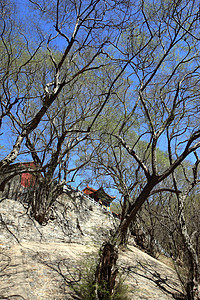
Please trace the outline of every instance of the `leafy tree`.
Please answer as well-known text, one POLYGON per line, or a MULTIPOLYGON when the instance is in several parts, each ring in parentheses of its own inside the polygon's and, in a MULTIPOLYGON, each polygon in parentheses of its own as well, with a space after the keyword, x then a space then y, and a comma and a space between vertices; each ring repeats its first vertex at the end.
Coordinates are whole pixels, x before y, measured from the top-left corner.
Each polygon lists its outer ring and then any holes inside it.
MULTIPOLYGON (((115 123, 115 128, 105 132, 102 125, 101 141, 109 141, 105 136, 110 136, 111 143, 107 143, 108 147, 102 148, 100 172, 104 166, 113 168, 107 165, 107 157, 108 149, 112 150, 119 143, 127 152, 132 162, 129 166, 134 166, 135 170, 139 169, 142 175, 142 179, 132 192, 134 196, 118 229, 111 240, 111 244, 120 244, 132 222, 136 221, 137 215, 143 204, 153 195, 159 192, 170 191, 177 194, 177 189, 173 186, 166 185, 169 178, 173 184, 173 174, 187 157, 199 148, 200 144, 199 140, 200 134, 196 111, 198 111, 197 104, 199 100, 198 85, 199 59, 196 51, 199 41, 197 37, 199 8, 195 1, 169 1, 152 3, 147 1, 141 1, 137 14, 137 24, 131 24, 128 30, 124 31, 125 44, 121 42, 121 48, 124 55, 128 58, 133 57, 130 61, 130 68, 127 68, 127 82, 131 91, 132 97, 118 101, 119 106, 122 110, 120 121, 115 123), (167 149, 166 165, 159 164, 159 145, 167 149), (131 138, 131 132, 135 132, 138 137, 136 140, 131 138), (141 142, 143 145, 143 154, 138 150, 141 142), (138 40, 139 35, 139 43, 134 42, 138 40)), ((119 159, 115 163, 115 167, 124 162, 119 159)), ((105 269, 98 268, 98 272, 105 272, 105 269)), ((198 299, 194 290, 194 294, 194 299, 198 299)), ((115 158, 114 152, 111 165, 115 158)), ((119 178, 123 180, 123 175, 119 178)), ((114 251, 111 246, 110 251, 114 251)), ((102 295, 100 299, 104 299, 102 295)))
POLYGON ((194 165, 190 164, 182 164, 180 169, 173 173, 173 177, 171 181, 171 185, 174 186, 176 193, 162 195, 157 207, 154 202, 149 205, 149 213, 156 223, 155 238, 164 251, 172 258, 177 272, 184 289, 185 293, 187 299, 198 299, 199 296, 198 291, 198 285, 200 273, 199 266, 199 220, 198 216, 199 212, 199 202, 197 201, 199 192, 198 190, 199 180, 199 157, 194 165))
MULTIPOLYGON (((98 57, 104 57, 107 52, 108 46, 115 38, 119 32, 118 27, 122 26, 124 21, 118 21, 114 22, 113 17, 114 11, 118 12, 119 16, 126 15, 123 11, 127 4, 119 3, 118 9, 115 2, 107 4, 102 1, 69 2, 56 0, 58 1, 28 1, 31 5, 40 16, 41 20, 41 27, 37 29, 39 41, 37 47, 33 50, 29 41, 30 35, 26 36, 22 33, 22 41, 26 46, 25 51, 21 54, 24 58, 27 54, 27 58, 20 64, 18 58, 15 54, 18 47, 13 41, 16 37, 16 33, 13 29, 10 18, 8 18, 8 35, 5 30, 6 24, 5 20, 1 35, 4 54, 4 71, 6 75, 2 77, 2 116, 3 117, 9 113, 15 104, 20 103, 20 105, 26 107, 27 103, 39 103, 32 117, 21 125, 12 150, 0 163, 0 167, 4 168, 15 160, 23 143, 24 139, 33 132, 44 117, 50 107, 58 97, 60 93, 78 80, 82 75, 89 71, 96 70, 105 65, 98 57), (43 67, 48 58, 51 62, 51 66, 43 81, 37 83, 40 87, 39 91, 32 84, 38 76, 38 74, 43 74, 43 67), (41 47, 45 48, 45 43, 47 51, 43 51, 44 54, 38 64, 38 57, 34 60, 35 56, 41 47), (59 55, 55 56, 54 49, 59 42, 62 46, 62 50, 59 55), (24 87, 24 81, 28 84, 24 87), (15 68, 13 73, 13 63, 15 68), (101 30, 104 29, 103 35, 101 30)), ((12 123, 14 118, 16 123, 18 109, 12 111, 12 123)), ((2 9, 2 17, 3 19, 5 5, 2 9)))
MULTIPOLYGON (((78 151, 86 152, 91 158, 94 152, 98 154, 97 159, 100 171, 107 172, 123 194, 123 216, 119 227, 111 240, 104 245, 101 260, 96 273, 97 284, 96 297, 102 300, 112 296, 116 274, 115 264, 117 257, 114 249, 124 240, 128 230, 142 206, 151 196, 164 191, 178 193, 175 182, 175 173, 185 159, 200 148, 199 111, 199 40, 198 36, 199 20, 199 6, 195 0, 170 0, 153 2, 146 0, 132 2, 126 1, 63 1, 59 0, 49 1, 28 1, 35 11, 36 21, 40 15, 41 25, 36 27, 39 40, 37 44, 28 42, 31 35, 20 35, 21 39, 19 44, 13 43, 16 32, 11 25, 11 17, 4 21, 1 37, 1 43, 5 59, 1 81, 1 110, 2 118, 8 118, 14 128, 15 138, 12 151, 0 161, 1 173, 16 159, 20 152, 29 151, 38 168, 33 172, 44 172, 49 187, 58 170, 58 177, 62 178, 60 165, 65 164, 71 151, 77 146, 78 151), (25 52, 20 55, 22 62, 18 61, 16 54, 20 43, 26 44, 25 52), (168 153, 163 166, 159 147, 168 153), (84 92, 84 106, 78 91, 84 92), (10 29, 5 32, 5 22, 10 29), (169 187, 168 180, 174 184, 169 187), (83 90, 83 83, 88 81, 83 90), (131 179, 131 171, 135 179, 131 179), (73 114, 68 113, 73 109, 73 114), (103 259, 109 256, 109 260, 103 259)), ((197 297, 192 285, 190 294, 197 297)), ((0 10, 3 17, 5 10, 0 10)))
MULTIPOLYGON (((49 188, 55 180, 55 172, 59 171, 59 179, 64 176, 61 172, 67 173, 66 166, 69 161, 69 154, 79 143, 87 138, 94 124, 109 98, 115 83, 121 75, 128 64, 127 62, 119 68, 109 56, 110 48, 114 48, 116 37, 120 32, 130 15, 124 12, 128 4, 117 2, 105 3, 101 1, 76 1, 71 3, 57 0, 58 1, 28 1, 35 12, 36 22, 40 17, 41 27, 35 24, 34 31, 40 41, 34 49, 35 42, 31 40, 30 34, 26 32, 27 27, 23 24, 22 31, 17 34, 19 25, 17 18, 15 18, 14 30, 11 20, 8 16, 8 11, 5 15, 6 20, 2 32, 3 57, 5 62, 3 66, 3 71, 6 75, 1 77, 2 89, 2 117, 9 117, 9 121, 13 129, 13 149, 1 160, 0 165, 2 175, 6 172, 6 168, 21 154, 31 154, 36 166, 34 172, 40 180, 43 172, 45 183, 49 188), (101 75, 102 69, 104 70, 112 64, 114 69, 118 68, 114 77, 104 76, 104 86, 100 87, 96 77, 101 75), (115 11, 121 17, 114 22, 113 15, 115 11), (18 50, 22 45, 26 46, 25 51, 21 50, 18 55, 18 50), (19 44, 14 41, 17 36, 19 44), (8 29, 8 35, 5 29, 7 25, 8 29)), ((16 172, 33 171, 23 168, 17 171, 14 167, 13 173, 2 181, 0 185, 2 190, 7 180, 16 175, 16 172)), ((4 7, 2 6, 2 15, 4 18, 4 7)), ((50 196, 55 199, 55 194, 50 196)))

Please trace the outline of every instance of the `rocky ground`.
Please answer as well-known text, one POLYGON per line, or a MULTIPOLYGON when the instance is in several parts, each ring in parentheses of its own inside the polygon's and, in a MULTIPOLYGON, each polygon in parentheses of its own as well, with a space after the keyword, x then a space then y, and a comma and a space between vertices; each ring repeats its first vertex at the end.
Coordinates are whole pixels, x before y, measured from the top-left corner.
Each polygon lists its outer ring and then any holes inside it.
MULTIPOLYGON (((103 239, 109 232, 114 224, 113 218, 106 213, 100 208, 94 205, 91 208, 91 203, 82 203, 82 213, 74 199, 65 196, 60 198, 56 206, 56 215, 51 222, 44 226, 39 225, 26 214, 26 209, 18 202, 11 200, 3 200, 0 204, 0 293, 0 299, 53 300, 69 299, 74 299, 73 292, 70 286, 74 280, 78 280, 80 266, 85 262, 86 266, 90 260, 92 253, 97 253, 100 245, 103 239)), ((133 246, 129 245, 125 251, 121 251, 119 258, 119 264, 124 279, 128 286, 130 298, 135 300, 140 299, 175 299, 175 295, 181 291, 181 287, 174 270, 170 268, 133 246)))

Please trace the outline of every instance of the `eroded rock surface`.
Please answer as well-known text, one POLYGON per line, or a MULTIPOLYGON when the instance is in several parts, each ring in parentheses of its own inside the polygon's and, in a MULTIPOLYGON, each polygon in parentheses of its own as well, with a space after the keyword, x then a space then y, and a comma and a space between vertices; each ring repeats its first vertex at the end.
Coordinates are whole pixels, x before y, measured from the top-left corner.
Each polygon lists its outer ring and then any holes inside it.
MULTIPOLYGON (((3 200, 0 205, 0 299, 50 300, 73 299, 73 292, 70 286, 70 282, 78 279, 78 270, 83 261, 87 262, 93 252, 97 253, 101 242, 111 230, 114 221, 112 217, 94 204, 91 208, 91 203, 82 202, 76 199, 72 199, 65 195, 61 197, 55 204, 53 218, 47 225, 41 226, 27 215, 26 210, 19 202, 11 200, 3 200)), ((130 295, 131 299, 174 299, 173 295, 181 290, 176 274, 172 269, 154 259, 133 246, 129 246, 127 250, 120 253, 119 264, 125 280, 130 288, 130 295)))
POLYGON ((57 243, 62 242, 74 242, 84 244, 93 241, 98 243, 109 235, 111 230, 116 224, 117 220, 113 218, 111 214, 103 209, 97 204, 81 197, 70 197, 64 194, 55 201, 52 211, 52 217, 46 225, 40 225, 27 214, 27 209, 23 207, 23 205, 17 201, 6 199, 0 202, 0 244, 5 244, 6 247, 13 243, 30 241, 45 242, 53 242, 57 243))

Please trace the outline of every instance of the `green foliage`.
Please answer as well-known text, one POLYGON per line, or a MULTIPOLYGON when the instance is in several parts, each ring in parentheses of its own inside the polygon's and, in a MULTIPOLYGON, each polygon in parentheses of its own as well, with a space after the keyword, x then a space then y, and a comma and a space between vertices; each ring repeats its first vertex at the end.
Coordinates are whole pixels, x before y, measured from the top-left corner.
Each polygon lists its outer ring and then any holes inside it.
MULTIPOLYGON (((98 258, 96 254, 92 254, 94 255, 86 255, 79 265, 79 276, 80 280, 76 284, 72 286, 72 289, 79 298, 83 300, 95 300, 96 298, 96 287, 97 289, 95 277, 96 270, 98 263, 98 258)), ((128 295, 128 286, 124 283, 124 279, 122 275, 119 275, 119 277, 116 281, 116 285, 112 296, 109 296, 109 292, 107 291, 108 295, 106 300, 130 300, 129 296, 128 295)), ((98 287, 98 290, 100 290, 104 287, 98 287)), ((106 291, 104 291, 105 295, 106 291)))
MULTIPOLYGON (((90 300, 95 299, 95 270, 97 263, 97 256, 95 255, 86 255, 82 261, 80 262, 78 271, 80 280, 74 285, 73 284, 71 288, 76 295, 80 297, 80 299, 90 300)), ((76 272, 77 274, 77 269, 76 272)))
POLYGON ((116 287, 114 291, 114 293, 112 297, 113 300, 130 300, 130 297, 128 296, 129 286, 124 283, 124 279, 122 275, 119 278, 117 284, 116 282, 116 287))

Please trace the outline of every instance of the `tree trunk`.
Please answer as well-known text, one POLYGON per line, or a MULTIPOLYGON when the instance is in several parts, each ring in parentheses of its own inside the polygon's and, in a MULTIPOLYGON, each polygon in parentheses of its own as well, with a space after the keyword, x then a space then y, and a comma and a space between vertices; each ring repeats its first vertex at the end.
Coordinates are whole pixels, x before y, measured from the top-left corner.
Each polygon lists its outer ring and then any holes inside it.
POLYGON ((51 183, 49 183, 44 180, 39 178, 35 182, 34 186, 27 188, 26 192, 25 197, 23 200, 23 202, 27 203, 29 208, 30 214, 40 225, 42 225, 46 224, 51 216, 51 208, 56 199, 62 192, 62 188, 60 188, 56 186, 51 183))
POLYGON ((135 222, 138 211, 139 211, 143 204, 148 198, 152 190, 157 184, 159 181, 159 177, 152 175, 151 177, 146 184, 144 188, 135 201, 129 208, 127 213, 123 220, 121 221, 120 225, 117 230, 115 235, 115 239, 120 239, 119 243, 121 243, 121 239, 122 241, 125 235, 126 235, 131 224, 131 222, 135 222))
POLYGON ((102 245, 100 260, 96 270, 96 274, 97 292, 96 292, 98 300, 105 300, 112 299, 113 292, 114 290, 116 277, 118 273, 118 269, 116 267, 116 263, 118 256, 118 251, 115 247, 114 245, 109 242, 107 242, 102 245))
POLYGON ((182 195, 178 197, 179 203, 178 201, 179 213, 179 220, 181 232, 184 241, 185 247, 187 250, 189 258, 189 276, 188 281, 186 284, 186 291, 188 300, 199 300, 200 298, 199 283, 200 285, 200 265, 198 260, 198 256, 193 245, 191 241, 191 239, 188 233, 184 212, 184 205, 185 199, 188 195, 188 191, 187 191, 182 195))

